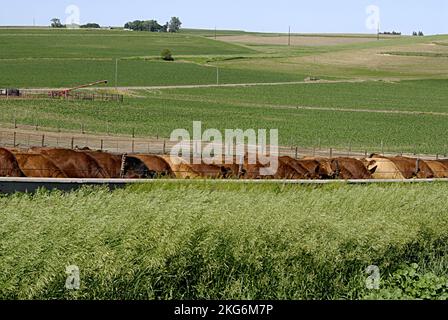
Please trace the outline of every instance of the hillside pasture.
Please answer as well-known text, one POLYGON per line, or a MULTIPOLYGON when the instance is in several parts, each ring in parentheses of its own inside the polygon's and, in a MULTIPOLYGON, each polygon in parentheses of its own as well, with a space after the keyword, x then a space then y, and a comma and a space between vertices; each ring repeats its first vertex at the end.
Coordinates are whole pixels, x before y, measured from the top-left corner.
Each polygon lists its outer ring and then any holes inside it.
POLYGON ((250 49, 237 45, 221 42, 217 42, 203 37, 185 34, 164 34, 144 32, 130 32, 114 30, 101 31, 87 30, 17 29, 0 29, 0 59, 41 58, 113 58, 141 56, 159 56, 162 50, 168 48, 172 50, 174 55, 201 55, 224 54, 235 54, 252 53, 250 49))
MULTIPOLYGON (((292 35, 290 39, 290 44, 293 46, 328 46, 346 44, 362 43, 367 42, 376 41, 376 39, 369 37, 361 38, 363 37, 325 36, 304 36, 292 35)), ((217 39, 224 42, 255 45, 288 45, 289 35, 268 36, 252 35, 226 35, 224 36, 218 36, 217 39)))

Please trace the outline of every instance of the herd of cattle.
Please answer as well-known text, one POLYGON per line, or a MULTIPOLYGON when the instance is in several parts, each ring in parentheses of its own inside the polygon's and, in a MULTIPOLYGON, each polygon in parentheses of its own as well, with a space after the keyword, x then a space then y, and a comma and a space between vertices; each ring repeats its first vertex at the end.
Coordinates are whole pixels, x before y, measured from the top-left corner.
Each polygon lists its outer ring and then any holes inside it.
POLYGON ((125 154, 121 155, 89 150, 77 150, 54 148, 33 148, 26 150, 0 148, 0 177, 70 178, 133 179, 173 178, 186 179, 200 178, 233 179, 371 179, 415 179, 448 178, 448 160, 424 160, 405 157, 385 157, 375 154, 366 159, 343 158, 308 158, 296 159, 289 157, 280 157, 278 169, 276 174, 268 177, 261 175, 262 164, 249 164, 246 157, 241 165, 236 163, 231 165, 223 164, 190 164, 180 159, 173 159, 168 156, 145 155, 139 154, 125 154))

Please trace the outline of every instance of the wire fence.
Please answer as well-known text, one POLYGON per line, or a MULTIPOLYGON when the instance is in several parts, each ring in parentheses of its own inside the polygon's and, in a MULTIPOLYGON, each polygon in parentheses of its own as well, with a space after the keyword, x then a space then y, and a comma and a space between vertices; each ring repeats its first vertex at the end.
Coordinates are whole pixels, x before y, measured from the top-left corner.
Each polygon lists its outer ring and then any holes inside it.
MULTIPOLYGON (((86 148, 120 154, 127 153, 165 155, 170 154, 172 148, 179 142, 173 142, 168 139, 158 138, 141 138, 137 137, 133 134, 129 137, 122 136, 96 135, 86 134, 82 125, 79 134, 66 132, 39 132, 37 125, 33 131, 28 127, 25 129, 18 128, 17 124, 13 124, 11 129, 0 129, 0 146, 11 148, 28 149, 34 147, 51 147, 56 148, 79 149, 86 148)), ((424 159, 436 159, 447 158, 447 154, 421 154, 409 152, 396 152, 388 150, 383 146, 373 149, 365 149, 353 147, 349 144, 346 149, 335 147, 321 147, 320 144, 313 147, 287 146, 282 146, 278 147, 278 156, 288 156, 297 159, 306 157, 335 158, 341 157, 356 158, 367 158, 372 154, 376 154, 386 156, 403 156, 424 159)), ((224 145, 217 145, 215 150, 221 149, 221 153, 225 156, 229 154, 237 154, 237 146, 233 146, 233 150, 224 145)), ((192 143, 202 145, 196 148, 200 154, 203 149, 211 143, 196 141, 192 143)), ((271 148, 267 146, 265 154, 271 148)), ((250 149, 246 146, 245 153, 250 149)))
POLYGON ((46 99, 59 100, 67 100, 71 101, 75 100, 92 101, 107 101, 124 102, 124 96, 120 94, 103 93, 97 92, 76 91, 70 92, 56 91, 52 91, 34 90, 28 89, 26 90, 20 90, 17 95, 0 95, 0 99, 35 99, 42 100, 46 99))

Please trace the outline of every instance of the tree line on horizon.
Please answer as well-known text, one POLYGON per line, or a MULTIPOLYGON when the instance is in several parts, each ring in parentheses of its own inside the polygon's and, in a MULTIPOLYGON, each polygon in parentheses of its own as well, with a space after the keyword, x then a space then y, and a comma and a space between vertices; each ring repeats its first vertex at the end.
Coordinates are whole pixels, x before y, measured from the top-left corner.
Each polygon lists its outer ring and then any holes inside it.
MULTIPOLYGON (((124 26, 125 29, 136 31, 162 32, 170 32, 174 33, 179 31, 181 27, 182 23, 178 17, 172 17, 168 23, 167 21, 164 25, 160 25, 156 20, 136 20, 131 22, 127 22, 124 26)), ((68 27, 60 22, 62 21, 58 18, 53 18, 51 21, 51 28, 65 28, 68 27)), ((81 28, 87 28, 98 29, 102 27, 98 24, 94 23, 86 23, 88 24, 78 26, 81 28)))
POLYGON ((156 20, 136 20, 131 22, 127 22, 124 27, 126 29, 136 31, 162 32, 177 32, 180 30, 182 23, 178 17, 172 17, 170 21, 165 23, 164 25, 160 25, 156 20))

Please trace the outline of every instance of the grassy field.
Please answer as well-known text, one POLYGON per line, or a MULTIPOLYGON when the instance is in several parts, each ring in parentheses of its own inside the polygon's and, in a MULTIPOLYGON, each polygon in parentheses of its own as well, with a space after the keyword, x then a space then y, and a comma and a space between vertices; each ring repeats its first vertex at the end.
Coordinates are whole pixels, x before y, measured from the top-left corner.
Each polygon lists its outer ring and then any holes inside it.
MULTIPOLYGON (((4 64, 0 64, 0 82, 3 87, 50 87, 54 88, 71 87, 77 84, 83 84, 93 82, 99 79, 109 79, 109 87, 115 86, 115 61, 109 59, 99 60, 28 60, 10 61, 4 64)), ((202 65, 186 62, 171 62, 136 60, 121 60, 118 64, 118 86, 154 86, 177 85, 217 84, 217 68, 209 65, 202 65)), ((225 67, 219 69, 219 80, 220 84, 231 83, 246 83, 302 81, 307 75, 286 73, 271 71, 264 71, 241 69, 237 69, 230 67, 225 67)))
POLYGON ((247 54, 253 51, 238 45, 214 41, 200 36, 177 34, 161 34, 145 32, 132 32, 108 30, 104 31, 82 30, 63 30, 39 29, 35 30, 29 29, 22 30, 16 29, 0 29, 0 44, 2 48, 0 59, 53 58, 114 58, 140 56, 159 56, 162 50, 168 48, 172 49, 175 55, 247 54))
POLYGON ((114 83, 115 59, 157 59, 163 49, 170 48, 175 58, 184 63, 176 64, 136 61, 120 61, 119 74, 119 84, 125 86, 138 86, 215 83, 216 75, 212 67, 219 66, 222 70, 222 83, 265 82, 282 82, 293 81, 310 75, 323 78, 358 79, 444 78, 448 70, 448 60, 443 59, 448 53, 448 47, 442 44, 447 40, 447 36, 419 37, 385 37, 379 42, 366 35, 296 35, 300 45, 293 46, 257 43, 257 39, 272 41, 280 35, 247 33, 239 31, 217 31, 218 36, 232 35, 251 38, 255 43, 214 41, 214 30, 185 30, 178 34, 159 34, 143 32, 128 32, 120 30, 100 30, 0 29, 0 45, 3 49, 0 53, 0 87, 32 87, 65 86, 105 78, 114 83), (382 54, 399 51, 400 55, 382 54))
POLYGON ((412 152, 436 154, 448 154, 448 144, 440 138, 448 134, 446 123, 448 116, 448 97, 445 92, 446 80, 425 80, 421 81, 404 81, 397 83, 371 82, 361 83, 303 84, 298 85, 231 88, 209 88, 153 90, 136 92, 143 98, 127 98, 123 104, 100 102, 87 102, 0 100, 0 122, 10 127, 15 117, 18 124, 33 125, 38 124, 42 128, 79 130, 82 123, 87 132, 106 133, 109 128, 110 133, 130 135, 134 128, 137 135, 168 138, 173 130, 179 128, 191 129, 193 121, 202 121, 205 127, 223 130, 230 128, 280 129, 280 144, 290 146, 336 148, 346 149, 350 146, 355 150, 377 152, 384 150, 394 152, 412 152), (300 109, 296 106, 307 107, 312 109, 300 109))
MULTIPOLYGON (((5 299, 305 299, 364 299, 373 296, 403 298, 412 282, 397 284, 392 280, 403 267, 417 264, 421 273, 435 281, 425 284, 430 287, 447 273, 447 186, 443 184, 424 185, 336 186, 313 187, 262 185, 213 185, 201 183, 186 182, 182 185, 169 183, 136 187, 111 193, 105 190, 86 189, 68 194, 39 192, 35 195, 15 195, 0 197, 1 236, 0 241, 0 298, 5 299), (370 264, 380 267, 382 291, 373 293, 365 288, 365 270, 370 264), (77 292, 68 292, 64 287, 66 278, 65 269, 69 264, 80 267, 81 289, 77 292)), ((443 298, 447 288, 446 283, 431 290, 431 298, 443 298)), ((425 297, 422 286, 418 292, 410 291, 415 299, 425 297)))

